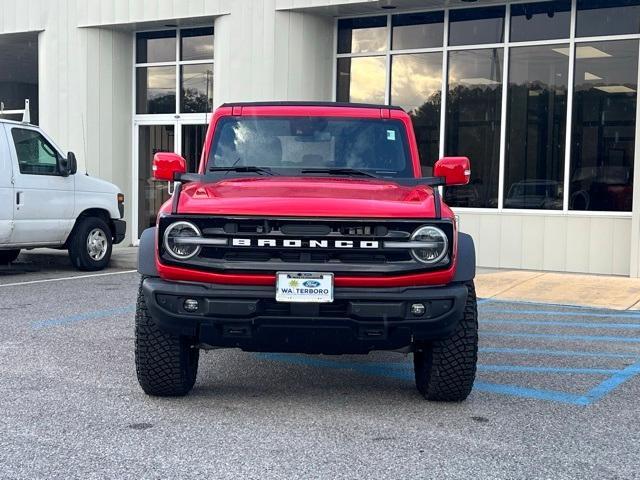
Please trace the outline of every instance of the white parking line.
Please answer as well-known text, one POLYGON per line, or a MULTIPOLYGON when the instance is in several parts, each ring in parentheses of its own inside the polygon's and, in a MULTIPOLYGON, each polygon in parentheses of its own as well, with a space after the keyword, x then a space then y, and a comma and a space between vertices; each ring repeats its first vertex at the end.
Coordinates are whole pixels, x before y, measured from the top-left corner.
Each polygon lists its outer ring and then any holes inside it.
POLYGON ((115 275, 132 273, 138 271, 134 269, 135 270, 130 270, 114 272, 109 272, 93 274, 82 275, 63 277, 54 278, 11 283, 5 284, 0 284, 0 288, 5 287, 15 286, 36 284, 41 283, 53 282, 67 280, 82 279, 94 277, 107 276, 115 275))

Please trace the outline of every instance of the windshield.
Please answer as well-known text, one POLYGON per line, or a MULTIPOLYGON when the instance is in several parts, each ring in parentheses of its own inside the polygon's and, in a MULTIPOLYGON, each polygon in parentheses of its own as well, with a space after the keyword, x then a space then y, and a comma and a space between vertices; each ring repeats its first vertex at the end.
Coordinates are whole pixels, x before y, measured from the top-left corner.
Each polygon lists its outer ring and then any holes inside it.
POLYGON ((226 117, 217 125, 212 148, 208 160, 207 169, 219 167, 257 167, 270 168, 273 172, 287 174, 287 169, 301 172, 316 169, 355 169, 384 177, 414 177, 403 124, 397 120, 373 119, 353 119, 322 117, 226 117))

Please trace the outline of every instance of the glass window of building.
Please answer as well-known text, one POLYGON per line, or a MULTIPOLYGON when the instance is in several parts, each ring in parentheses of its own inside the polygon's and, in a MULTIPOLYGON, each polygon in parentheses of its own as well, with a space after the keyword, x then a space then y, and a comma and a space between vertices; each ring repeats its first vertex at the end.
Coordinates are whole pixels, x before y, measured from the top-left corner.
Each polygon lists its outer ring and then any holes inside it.
POLYGON ((496 7, 477 8, 454 10, 450 10, 449 39, 449 45, 454 46, 477 44, 490 44, 503 42, 504 36, 504 30, 505 6, 498 6, 496 7))
POLYGON ((138 33, 136 37, 136 63, 150 63, 171 62, 176 60, 176 33, 173 29, 169 31, 145 32, 138 33))
POLYGON ((422 164, 424 175, 431 175, 434 162, 438 159, 440 130, 440 117, 442 82, 442 55, 439 51, 434 53, 422 53, 394 55, 392 59, 391 82, 391 103, 402 107, 412 118, 422 164))
POLYGON ((214 58, 214 43, 213 28, 198 28, 181 31, 181 61, 210 60, 214 58))
POLYGON ((571 15, 571 0, 560 0, 558 1, 518 4, 511 5, 510 36, 510 41, 515 42, 569 38, 571 15))
POLYGON ((409 49, 442 47, 443 43, 444 29, 444 12, 431 12, 429 13, 414 13, 395 15, 392 18, 392 49, 397 50, 409 49))
POLYGON ((632 207, 638 68, 638 40, 622 40, 577 45, 574 86, 569 209, 576 210, 630 212, 632 207))
POLYGON ((338 53, 355 53, 378 52, 388 49, 387 40, 387 16, 379 16, 377 17, 371 17, 339 20, 338 25, 338 53))
MULTIPOLYGON (((31 123, 39 124, 38 91, 38 33, 17 33, 15 34, 4 34, 0 35, 0 76, 0 101, 3 102, 6 110, 17 110, 25 108, 25 99, 30 101, 30 111, 31 123)), ((22 115, 4 117, 11 119, 21 121, 22 115)))
POLYGON ((383 104, 385 99, 386 64, 385 57, 380 56, 369 57, 339 58, 337 72, 337 101, 349 102, 383 104))
POLYGON ((141 32, 136 35, 136 114, 206 113, 211 112, 213 107, 213 28, 208 27, 155 32, 141 32), (180 48, 178 53, 176 41, 179 41, 180 48), (178 77, 179 84, 175 83, 178 77))
POLYGON ((503 67, 503 49, 479 49, 475 50, 450 52, 449 62, 446 122, 446 155, 466 155, 472 160, 472 177, 469 185, 445 190, 445 199, 451 206, 494 208, 498 206, 498 177, 500 158, 501 106, 503 67))
POLYGON ((160 66, 156 67, 138 67, 136 71, 136 89, 137 105, 136 112, 139 114, 152 114, 175 113, 176 109, 176 70, 174 66, 160 66))
POLYGON ((195 64, 193 65, 183 65, 181 68, 181 106, 180 111, 183 113, 189 113, 210 112, 213 108, 213 66, 210 64, 195 64))
POLYGON ((608 35, 637 34, 640 33, 640 0, 577 0, 577 15, 576 36, 581 37, 586 37, 608 35))
POLYGON ((569 57, 563 53, 566 46, 532 46, 512 48, 509 55, 509 73, 504 184, 504 208, 562 210, 567 108, 568 75, 569 57))

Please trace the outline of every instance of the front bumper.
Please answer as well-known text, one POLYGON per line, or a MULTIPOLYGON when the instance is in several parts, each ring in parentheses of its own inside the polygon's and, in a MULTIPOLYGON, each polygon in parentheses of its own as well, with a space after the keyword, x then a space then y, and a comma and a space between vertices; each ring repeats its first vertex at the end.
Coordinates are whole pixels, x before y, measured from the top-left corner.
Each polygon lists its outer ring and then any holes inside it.
POLYGON ((126 221, 119 219, 112 219, 111 221, 113 224, 113 243, 116 244, 120 243, 124 240, 126 232, 126 221))
POLYGON ((148 311, 162 330, 172 334, 193 337, 203 346, 237 348, 249 351, 318 353, 336 354, 343 353, 366 353, 372 350, 396 350, 409 346, 415 341, 426 341, 449 337, 462 317, 468 293, 467 287, 463 284, 434 287, 356 288, 335 287, 334 302, 326 304, 296 304, 275 302, 275 287, 168 282, 159 278, 146 278, 142 285, 148 311), (417 317, 410 313, 411 303, 422 303, 427 307, 424 315, 417 317), (199 305, 198 310, 191 314, 183 308, 184 299, 196 299, 199 305))

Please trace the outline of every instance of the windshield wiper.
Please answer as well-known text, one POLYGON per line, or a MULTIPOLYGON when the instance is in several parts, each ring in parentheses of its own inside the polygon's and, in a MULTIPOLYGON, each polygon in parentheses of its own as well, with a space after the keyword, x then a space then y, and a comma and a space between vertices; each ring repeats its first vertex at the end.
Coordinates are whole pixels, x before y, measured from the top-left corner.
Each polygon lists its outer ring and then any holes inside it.
POLYGON ((303 174, 309 173, 314 174, 316 173, 321 174, 336 175, 357 176, 361 176, 373 178, 379 178, 375 175, 362 170, 347 168, 312 168, 310 169, 302 169, 300 172, 303 174))
POLYGON ((269 175, 276 175, 268 168, 259 167, 255 166, 230 166, 228 167, 209 167, 208 170, 210 172, 237 172, 242 173, 246 172, 251 173, 257 173, 269 175))

